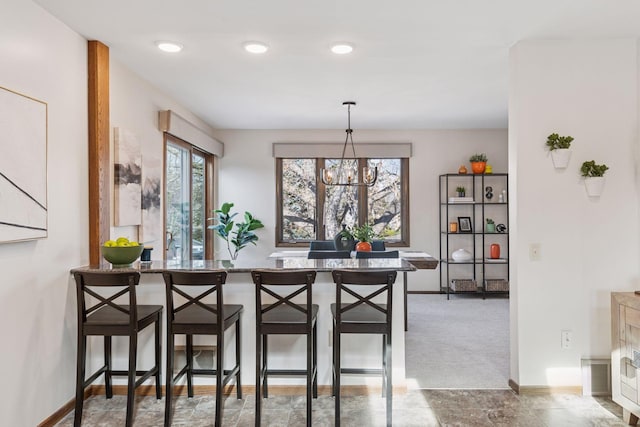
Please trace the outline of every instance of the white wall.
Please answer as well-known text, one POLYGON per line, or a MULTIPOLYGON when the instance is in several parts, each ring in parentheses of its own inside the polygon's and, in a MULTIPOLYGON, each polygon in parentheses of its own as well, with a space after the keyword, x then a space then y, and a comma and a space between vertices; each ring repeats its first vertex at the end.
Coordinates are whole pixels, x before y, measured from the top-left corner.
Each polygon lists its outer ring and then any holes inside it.
MULTIPOLYGON (((0 291, 0 322, 3 326, 1 359, 3 392, 0 407, 3 425, 22 426, 38 424, 73 397, 75 378, 75 292, 69 279, 69 268, 88 263, 87 130, 87 70, 86 41, 32 2, 19 0, 4 0, 0 17, 0 85, 48 103, 48 239, 0 245, 0 270, 3 276, 0 291)), ((0 153, 8 155, 17 148, 9 141, 0 137, 0 153)))
POLYGON ((610 292, 638 289, 638 265, 639 245, 637 167, 638 121, 637 90, 638 72, 636 40, 599 41, 549 41, 520 43, 511 49, 510 70, 509 140, 512 203, 511 233, 512 262, 511 279, 512 349, 512 378, 522 386, 580 386, 580 357, 610 357, 610 292), (599 199, 588 199, 579 171, 582 161, 591 160, 609 165, 604 193, 599 199), (547 136, 553 132, 574 137, 572 158, 567 170, 555 170, 544 146, 547 136), (563 329, 573 331, 572 349, 560 349, 560 334, 563 329), (541 245, 541 261, 529 260, 529 246, 533 242, 541 245))
MULTIPOLYGON (((354 141, 356 145, 360 142, 413 142, 413 156, 410 160, 410 222, 411 249, 425 251, 437 258, 439 253, 438 232, 438 174, 456 173, 461 164, 465 164, 470 173, 469 156, 477 152, 485 152, 495 172, 507 172, 507 130, 439 130, 379 131, 354 129, 354 141)), ((275 248, 275 161, 272 155, 272 142, 330 142, 343 143, 345 130, 217 130, 214 135, 225 144, 225 155, 218 164, 219 182, 218 202, 235 202, 234 208, 240 212, 249 211, 264 222, 266 228, 258 231, 260 239, 256 247, 250 246, 242 251, 239 256, 261 258, 268 256, 275 248)), ((421 271, 409 274, 409 290, 439 290, 439 270, 421 271)), ((216 258, 228 258, 225 247, 219 244, 216 248, 216 258)))

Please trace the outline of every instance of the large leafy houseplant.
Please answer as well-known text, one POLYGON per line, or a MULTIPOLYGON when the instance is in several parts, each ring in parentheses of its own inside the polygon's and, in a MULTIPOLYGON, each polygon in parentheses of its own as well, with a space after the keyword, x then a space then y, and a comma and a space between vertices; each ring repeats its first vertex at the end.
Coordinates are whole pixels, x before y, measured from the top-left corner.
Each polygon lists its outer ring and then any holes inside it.
POLYGON ((247 212, 244 213, 244 222, 240 222, 234 223, 233 219, 238 213, 231 213, 231 208, 235 205, 232 203, 225 202, 220 209, 214 210, 215 217, 208 219, 215 221, 215 224, 208 226, 209 229, 213 229, 218 236, 227 242, 227 248, 232 260, 236 260, 238 256, 239 251, 245 247, 250 243, 255 245, 259 238, 253 231, 264 227, 260 220, 253 217, 251 213, 247 212))

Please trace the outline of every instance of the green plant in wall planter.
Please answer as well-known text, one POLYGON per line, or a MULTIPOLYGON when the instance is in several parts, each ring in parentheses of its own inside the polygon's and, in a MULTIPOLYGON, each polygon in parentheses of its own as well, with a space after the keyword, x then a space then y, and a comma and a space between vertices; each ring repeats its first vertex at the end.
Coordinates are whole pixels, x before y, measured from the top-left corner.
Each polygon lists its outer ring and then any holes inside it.
POLYGON ((581 174, 584 178, 585 186, 588 196, 593 197, 598 197, 601 195, 604 185, 605 180, 604 176, 606 171, 610 169, 606 164, 597 165, 594 160, 582 162, 581 170, 581 174))
POLYGON ((235 204, 226 202, 220 209, 214 210, 215 217, 207 219, 217 222, 213 225, 208 226, 209 229, 213 229, 218 236, 227 242, 227 248, 232 260, 236 260, 240 250, 250 244, 256 245, 259 238, 253 231, 264 227, 260 220, 253 217, 251 213, 247 212, 244 213, 244 222, 234 223, 233 219, 238 213, 231 213, 231 209, 235 204))
POLYGON ((570 147, 571 143, 574 139, 572 136, 560 136, 556 133, 552 133, 547 139, 546 145, 551 154, 552 160, 555 168, 559 169, 563 169, 567 167, 570 159, 571 153, 570 147))

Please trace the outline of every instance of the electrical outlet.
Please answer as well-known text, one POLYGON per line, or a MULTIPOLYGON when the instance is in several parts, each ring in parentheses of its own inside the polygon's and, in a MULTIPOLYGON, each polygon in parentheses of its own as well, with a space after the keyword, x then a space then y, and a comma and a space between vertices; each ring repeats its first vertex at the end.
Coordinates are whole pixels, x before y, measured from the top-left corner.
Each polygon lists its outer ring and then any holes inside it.
POLYGON ((541 251, 540 244, 538 243, 531 243, 529 249, 529 255, 530 261, 540 261, 541 257, 541 251))
POLYGON ((572 347, 572 332, 569 330, 562 330, 561 333, 561 348, 564 349, 571 349, 572 347))

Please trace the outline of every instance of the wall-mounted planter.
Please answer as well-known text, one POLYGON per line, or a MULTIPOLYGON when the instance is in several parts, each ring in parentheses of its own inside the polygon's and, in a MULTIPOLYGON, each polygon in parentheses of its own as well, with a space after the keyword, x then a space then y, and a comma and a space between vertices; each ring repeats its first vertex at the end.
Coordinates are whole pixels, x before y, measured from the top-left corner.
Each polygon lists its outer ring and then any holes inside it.
POLYGON ((588 196, 593 197, 599 197, 602 193, 604 187, 605 179, 604 177, 585 177, 584 181, 586 190, 588 196))
POLYGON ((571 149, 556 149, 550 151, 553 163, 556 169, 563 169, 567 167, 570 159, 571 153, 571 149))

